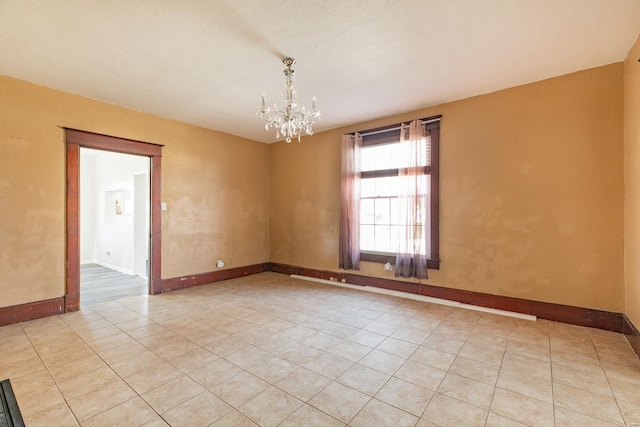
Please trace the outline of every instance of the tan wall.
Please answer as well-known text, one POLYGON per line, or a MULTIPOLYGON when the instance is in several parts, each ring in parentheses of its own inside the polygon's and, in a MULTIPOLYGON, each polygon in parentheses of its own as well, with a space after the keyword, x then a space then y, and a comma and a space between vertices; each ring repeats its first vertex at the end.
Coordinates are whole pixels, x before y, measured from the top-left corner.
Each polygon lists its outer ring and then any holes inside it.
POLYGON ((640 62, 640 37, 629 53, 624 65, 624 87, 625 107, 624 111, 625 123, 625 312, 636 327, 640 328, 640 62))
MULTIPOLYGON (((624 309, 623 254, 623 63, 618 63, 439 106, 305 137, 301 142, 271 144, 271 261, 282 263, 337 271, 340 179, 340 134, 438 114, 442 114, 441 131, 441 267, 439 271, 431 270, 427 283, 453 288, 619 312, 624 309)), ((379 264, 363 263, 361 274, 383 277, 393 277, 379 264)))
POLYGON ((64 296, 65 262, 65 149, 62 126, 121 137, 163 144, 162 198, 168 205, 168 210, 162 213, 162 277, 167 278, 216 270, 215 263, 221 257, 226 263, 226 268, 265 262, 269 259, 269 150, 267 145, 99 102, 5 77, 0 78, 0 307, 64 296))

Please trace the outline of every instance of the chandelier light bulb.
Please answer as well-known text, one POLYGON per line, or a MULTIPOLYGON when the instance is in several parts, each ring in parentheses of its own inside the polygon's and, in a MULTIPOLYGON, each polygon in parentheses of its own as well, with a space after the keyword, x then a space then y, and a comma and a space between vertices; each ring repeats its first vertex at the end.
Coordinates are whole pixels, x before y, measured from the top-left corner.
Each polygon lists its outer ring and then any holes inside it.
POLYGON ((313 97, 311 110, 306 110, 304 106, 299 108, 295 84, 293 80, 293 76, 296 72, 291 68, 295 61, 293 58, 285 58, 283 61, 287 68, 283 71, 286 77, 286 84, 284 89, 281 94, 281 102, 279 106, 275 103, 273 107, 266 107, 266 97, 263 92, 261 96, 261 103, 256 114, 265 121, 265 129, 268 130, 273 127, 276 129, 276 137, 284 136, 287 143, 291 142, 292 138, 297 138, 299 142, 303 131, 309 135, 313 134, 312 126, 315 121, 321 119, 321 115, 316 106, 316 98, 313 97))

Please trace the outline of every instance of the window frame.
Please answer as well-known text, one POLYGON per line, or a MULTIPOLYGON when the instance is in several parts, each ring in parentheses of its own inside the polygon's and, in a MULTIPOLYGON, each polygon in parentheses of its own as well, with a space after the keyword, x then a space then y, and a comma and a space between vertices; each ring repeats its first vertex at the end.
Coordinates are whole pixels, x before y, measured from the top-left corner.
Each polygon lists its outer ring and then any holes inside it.
MULTIPOLYGON (((431 255, 427 262, 427 268, 438 270, 440 265, 439 248, 439 150, 440 119, 442 115, 421 119, 430 137, 431 165, 424 167, 424 173, 430 175, 430 223, 431 231, 430 250, 431 255)), ((400 136, 399 124, 373 129, 362 132, 362 148, 396 142, 400 136)), ((396 254, 360 249, 360 261, 395 265, 396 254)), ((399 168, 360 172, 360 179, 367 179, 399 175, 399 168)))

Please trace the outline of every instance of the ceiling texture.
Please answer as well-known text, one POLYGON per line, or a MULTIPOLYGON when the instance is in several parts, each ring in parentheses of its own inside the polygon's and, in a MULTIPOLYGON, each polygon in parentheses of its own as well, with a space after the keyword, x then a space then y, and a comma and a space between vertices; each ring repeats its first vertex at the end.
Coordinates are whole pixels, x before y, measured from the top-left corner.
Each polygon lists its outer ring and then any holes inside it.
POLYGON ((282 58, 289 56, 296 59, 295 76, 301 105, 309 106, 314 95, 323 118, 313 126, 316 132, 405 112, 624 60, 640 31, 640 0, 215 0, 0 0, 0 74, 121 106, 267 143, 276 141, 274 130, 264 130, 264 123, 255 113, 263 91, 269 104, 275 103, 284 84, 282 58))

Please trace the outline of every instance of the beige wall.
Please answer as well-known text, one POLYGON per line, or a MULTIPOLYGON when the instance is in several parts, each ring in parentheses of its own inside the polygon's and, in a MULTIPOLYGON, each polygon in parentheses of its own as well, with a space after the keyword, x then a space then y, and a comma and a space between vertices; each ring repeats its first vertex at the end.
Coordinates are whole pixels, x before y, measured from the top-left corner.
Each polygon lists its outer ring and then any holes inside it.
MULTIPOLYGON (((302 142, 272 144, 270 153, 271 171, 271 261, 337 271, 340 179, 340 134, 441 113, 441 269, 430 273, 428 283, 447 287, 620 312, 624 309, 623 252, 623 63, 618 63, 439 106, 305 137, 302 142)), ((380 264, 363 263, 361 274, 391 278, 380 264)))
POLYGON ((65 270, 65 149, 62 126, 121 137, 163 144, 162 198, 168 205, 168 210, 162 213, 162 277, 167 278, 216 270, 215 263, 221 257, 229 268, 269 261, 269 147, 264 144, 192 126, 0 76, 0 307, 64 296, 65 270))
POLYGON ((640 329, 640 62, 640 39, 637 39, 624 64, 625 128, 625 312, 636 327, 640 329))

